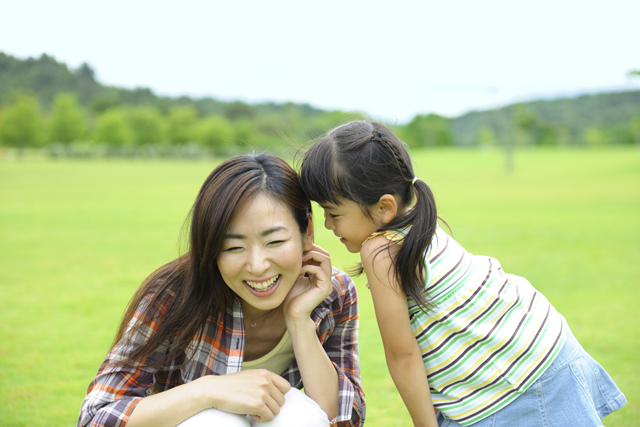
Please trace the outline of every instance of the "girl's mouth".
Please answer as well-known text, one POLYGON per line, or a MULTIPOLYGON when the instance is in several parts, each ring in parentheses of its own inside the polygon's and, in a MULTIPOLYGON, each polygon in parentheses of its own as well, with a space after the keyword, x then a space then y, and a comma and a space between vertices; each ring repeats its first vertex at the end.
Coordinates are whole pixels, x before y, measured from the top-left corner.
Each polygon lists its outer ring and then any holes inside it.
POLYGON ((250 281, 246 280, 244 282, 254 294, 261 296, 267 296, 271 294, 275 289, 280 280, 281 275, 279 274, 267 280, 259 282, 250 281))

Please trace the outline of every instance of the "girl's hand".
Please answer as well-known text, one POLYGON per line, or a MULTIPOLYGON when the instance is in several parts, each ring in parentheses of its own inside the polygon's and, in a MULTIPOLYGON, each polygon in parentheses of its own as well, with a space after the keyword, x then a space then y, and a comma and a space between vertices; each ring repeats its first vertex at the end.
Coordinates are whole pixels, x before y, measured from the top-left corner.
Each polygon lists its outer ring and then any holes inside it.
POLYGON ((292 386, 282 377, 264 369, 248 370, 226 375, 201 377, 210 384, 215 381, 214 385, 209 385, 209 390, 213 390, 213 407, 230 413, 243 414, 249 414, 256 420, 262 422, 270 421, 280 412, 280 408, 285 402, 284 396, 292 386))
POLYGON ((288 322, 294 322, 309 319, 313 309, 332 293, 333 287, 331 282, 332 274, 332 269, 330 257, 328 252, 320 247, 314 244, 311 250, 304 253, 302 259, 303 263, 299 277, 289 292, 284 302, 284 308, 285 320, 288 322))

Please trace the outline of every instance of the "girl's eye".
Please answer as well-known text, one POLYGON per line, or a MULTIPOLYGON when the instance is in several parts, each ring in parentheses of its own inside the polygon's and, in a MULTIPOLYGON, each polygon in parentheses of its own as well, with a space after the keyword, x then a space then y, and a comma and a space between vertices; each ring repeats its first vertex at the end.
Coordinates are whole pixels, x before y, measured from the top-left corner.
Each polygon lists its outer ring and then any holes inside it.
POLYGON ((337 218, 339 215, 331 214, 329 214, 329 217, 333 219, 337 218))
POLYGON ((270 246, 276 246, 281 244, 285 242, 284 240, 279 240, 275 241, 272 241, 267 244, 270 246))
POLYGON ((241 250, 243 248, 241 247, 232 247, 225 249, 222 251, 227 252, 237 252, 241 250))

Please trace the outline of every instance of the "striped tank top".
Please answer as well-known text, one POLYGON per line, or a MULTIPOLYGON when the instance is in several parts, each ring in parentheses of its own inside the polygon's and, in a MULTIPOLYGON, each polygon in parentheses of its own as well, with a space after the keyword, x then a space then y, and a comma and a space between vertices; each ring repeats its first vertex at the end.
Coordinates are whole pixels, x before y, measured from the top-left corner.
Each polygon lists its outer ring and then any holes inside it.
MULTIPOLYGON (((434 406, 447 418, 451 418, 463 426, 471 425, 506 406, 526 390, 551 365, 565 341, 566 321, 543 296, 525 278, 505 273, 496 259, 471 254, 438 227, 425 256, 427 277, 425 289, 435 306, 424 312, 413 299, 408 298, 411 326, 421 349, 434 406)), ((399 230, 375 233, 384 235, 390 240, 400 241, 407 231, 399 230)))

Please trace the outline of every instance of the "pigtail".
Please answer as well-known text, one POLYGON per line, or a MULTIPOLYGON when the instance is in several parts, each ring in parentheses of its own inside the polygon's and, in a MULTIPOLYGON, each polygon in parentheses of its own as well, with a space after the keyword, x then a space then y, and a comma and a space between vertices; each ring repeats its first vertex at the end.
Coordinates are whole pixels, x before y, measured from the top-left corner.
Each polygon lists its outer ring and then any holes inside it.
POLYGON ((417 303, 425 308, 433 306, 424 290, 426 277, 425 252, 431 242, 436 230, 438 217, 434 196, 430 188, 426 183, 415 176, 409 155, 403 143, 383 125, 375 123, 371 141, 380 144, 392 157, 396 172, 396 179, 399 185, 394 193, 400 195, 405 202, 413 199, 414 205, 404 214, 396 218, 385 226, 383 230, 409 229, 395 257, 394 261, 396 280, 401 283, 405 293, 417 303))
POLYGON ((395 229, 411 227, 403 239, 394 261, 397 282, 402 284, 404 292, 417 303, 427 309, 433 306, 425 290, 425 283, 427 273, 425 263, 425 254, 436 231, 438 219, 434 196, 428 185, 419 179, 412 185, 415 196, 415 205, 404 215, 387 224, 386 229, 395 229))

